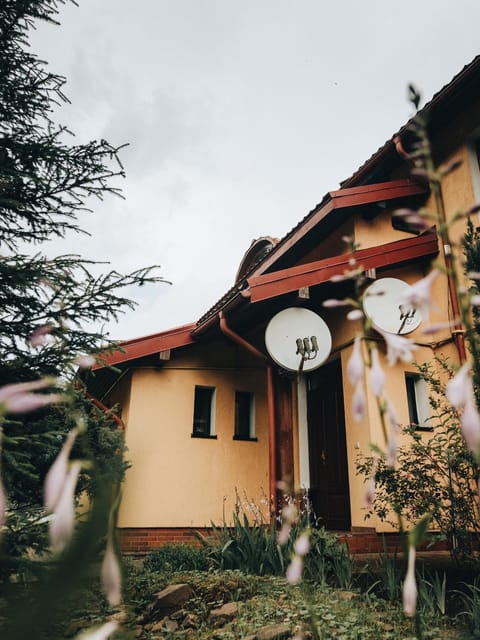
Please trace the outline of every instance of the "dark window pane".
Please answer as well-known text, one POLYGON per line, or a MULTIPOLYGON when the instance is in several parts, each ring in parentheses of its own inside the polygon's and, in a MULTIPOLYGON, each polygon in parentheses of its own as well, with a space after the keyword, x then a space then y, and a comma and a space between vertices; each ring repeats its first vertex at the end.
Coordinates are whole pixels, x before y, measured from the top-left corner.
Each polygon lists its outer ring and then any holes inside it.
POLYGON ((247 439, 253 435, 251 432, 252 414, 253 404, 253 394, 249 392, 245 392, 237 391, 235 394, 235 437, 247 439))
POLYGON ((195 387, 194 410, 193 429, 193 433, 197 435, 211 435, 211 431, 212 427, 211 423, 212 409, 212 402, 214 390, 213 388, 201 387, 195 387))
POLYGON ((415 383, 416 379, 414 375, 406 375, 406 382, 407 396, 409 415, 409 420, 410 424, 419 424, 419 418, 418 413, 416 391, 416 387, 415 383))

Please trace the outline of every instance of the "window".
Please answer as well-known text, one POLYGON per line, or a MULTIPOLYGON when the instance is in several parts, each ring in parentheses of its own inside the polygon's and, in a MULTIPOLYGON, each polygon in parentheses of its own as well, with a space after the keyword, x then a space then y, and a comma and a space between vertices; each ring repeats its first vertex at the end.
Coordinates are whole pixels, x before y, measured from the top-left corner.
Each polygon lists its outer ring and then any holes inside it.
POLYGON ((235 416, 234 439, 239 440, 256 440, 255 436, 254 419, 254 395, 252 392, 240 391, 235 391, 235 416))
POLYGON ((475 201, 478 202, 480 199, 480 131, 477 130, 469 141, 467 148, 473 187, 475 201))
POLYGON ((412 373, 405 373, 409 417, 409 422, 416 426, 417 430, 427 430, 431 432, 432 428, 429 424, 429 410, 427 389, 425 380, 420 375, 412 373))
POLYGON ((195 386, 193 428, 192 437, 216 438, 214 429, 215 388, 209 387, 195 386))

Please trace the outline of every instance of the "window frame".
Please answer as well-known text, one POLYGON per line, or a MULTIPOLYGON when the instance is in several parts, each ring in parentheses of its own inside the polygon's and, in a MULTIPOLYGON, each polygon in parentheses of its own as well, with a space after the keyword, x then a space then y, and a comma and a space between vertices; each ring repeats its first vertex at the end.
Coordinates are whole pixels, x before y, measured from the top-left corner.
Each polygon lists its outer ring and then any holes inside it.
POLYGON ((233 440, 242 441, 251 441, 255 442, 259 440, 256 436, 255 426, 255 394, 251 391, 237 389, 239 390, 235 390, 234 399, 234 431, 233 440), (240 429, 239 406, 239 402, 236 400, 242 398, 248 398, 248 420, 249 424, 248 429, 248 436, 244 432, 244 428, 240 429))
POLYGON ((480 128, 477 128, 467 140, 467 154, 470 167, 470 174, 472 182, 472 186, 474 197, 474 201, 476 202, 480 201, 480 128))
POLYGON ((195 385, 194 390, 194 400, 192 426, 191 438, 218 439, 215 431, 216 397, 216 388, 205 385, 195 385), (200 431, 196 425, 202 420, 204 420, 203 413, 203 409, 199 404, 205 400, 207 400, 209 407, 207 422, 208 429, 204 431, 200 431), (199 399, 201 392, 207 392, 210 394, 203 400, 199 399))
POLYGON ((430 414, 427 385, 425 380, 420 374, 413 372, 405 372, 405 384, 407 399, 407 403, 409 419, 409 425, 414 426, 416 431, 433 431, 433 427, 430 423, 430 414))

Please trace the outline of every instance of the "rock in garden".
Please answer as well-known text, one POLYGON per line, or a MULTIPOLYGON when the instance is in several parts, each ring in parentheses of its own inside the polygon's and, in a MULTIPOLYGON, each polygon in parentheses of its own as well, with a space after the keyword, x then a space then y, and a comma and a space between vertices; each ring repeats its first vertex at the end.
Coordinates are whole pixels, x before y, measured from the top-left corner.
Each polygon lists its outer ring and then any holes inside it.
POLYGON ((192 595, 191 587, 187 584, 174 584, 167 587, 153 596, 154 598, 153 602, 149 604, 142 616, 139 618, 139 622, 144 623, 157 619, 161 616, 167 615, 176 611, 181 608, 192 595))
POLYGON ((256 640, 288 640, 291 636, 291 627, 283 623, 277 623, 279 624, 274 624, 263 627, 255 634, 256 640))
POLYGON ((216 609, 212 609, 209 614, 210 620, 215 627, 219 627, 224 625, 231 620, 237 616, 238 612, 238 604, 235 602, 229 602, 216 609))
POLYGON ((178 628, 178 623, 174 620, 173 620, 168 617, 164 617, 163 619, 153 625, 151 629, 152 633, 162 632, 166 631, 167 632, 175 632, 178 628))
POLYGON ((201 623, 201 617, 194 613, 188 613, 184 618, 182 623, 182 627, 184 628, 188 628, 195 629, 199 627, 201 623))

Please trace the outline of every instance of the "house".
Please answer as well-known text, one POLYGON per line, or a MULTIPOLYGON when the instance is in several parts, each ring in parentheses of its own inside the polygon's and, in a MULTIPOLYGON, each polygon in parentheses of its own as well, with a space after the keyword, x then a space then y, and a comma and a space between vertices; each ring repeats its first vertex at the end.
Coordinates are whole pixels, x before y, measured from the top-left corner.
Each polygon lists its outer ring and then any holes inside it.
MULTIPOLYGON (((356 455, 368 452, 370 443, 383 441, 374 398, 368 394, 366 419, 356 423, 352 414, 352 389, 345 374, 355 335, 355 324, 345 318, 345 308, 322 307, 323 300, 351 295, 351 281, 332 282, 356 260, 372 283, 388 277, 409 284, 428 274, 434 260, 444 260, 449 247, 441 247, 434 227, 418 234, 404 227, 392 213, 399 208, 436 207, 426 184, 410 174, 411 164, 398 150, 398 139, 408 149, 411 133, 408 122, 339 187, 330 193, 281 239, 264 237, 254 241, 243 256, 232 288, 194 324, 124 342, 122 350, 106 356, 106 366, 97 366, 88 390, 105 405, 119 404, 132 468, 127 472, 118 524, 124 550, 141 552, 167 541, 188 540, 192 531, 229 519, 239 499, 246 509, 261 507, 268 515, 268 505, 277 493, 277 480, 284 479, 307 489, 322 525, 359 540, 356 549, 374 549, 380 532, 389 531, 387 524, 365 519, 363 480, 356 475, 356 455), (266 349, 265 330, 280 311, 291 308, 311 310, 325 322, 332 343, 322 367, 287 372, 266 349), (357 247, 352 253, 343 238, 352 237, 357 247)), ((461 166, 443 179, 442 196, 447 212, 469 208, 480 199, 480 57, 476 58, 431 99, 420 113, 427 117, 436 165, 461 158, 461 166)), ((388 370, 387 394, 394 403, 401 423, 422 422, 425 418, 425 391, 412 364, 401 363, 388 370)), ((421 363, 441 354, 457 362, 464 357, 463 336, 447 327, 433 337, 424 335, 416 323, 409 335, 417 344, 415 359, 421 363)), ((444 274, 433 283, 436 304, 431 321, 444 321, 455 316, 455 297, 444 274)), ((452 230, 458 240, 462 235, 463 222, 452 230)), ((382 359, 386 358, 382 340, 378 341, 382 359)))

